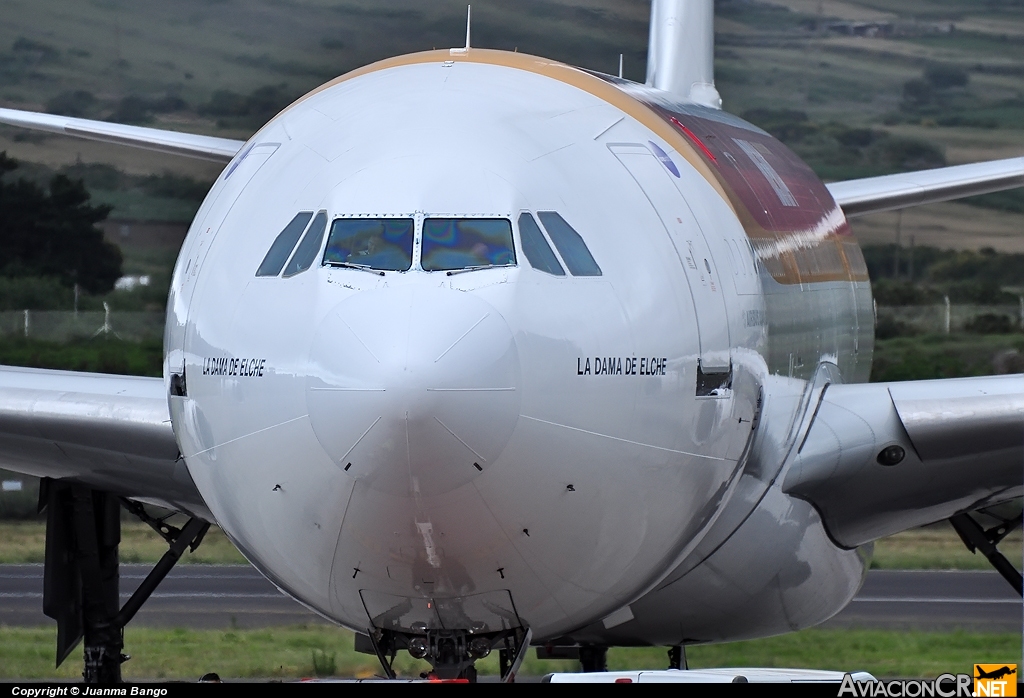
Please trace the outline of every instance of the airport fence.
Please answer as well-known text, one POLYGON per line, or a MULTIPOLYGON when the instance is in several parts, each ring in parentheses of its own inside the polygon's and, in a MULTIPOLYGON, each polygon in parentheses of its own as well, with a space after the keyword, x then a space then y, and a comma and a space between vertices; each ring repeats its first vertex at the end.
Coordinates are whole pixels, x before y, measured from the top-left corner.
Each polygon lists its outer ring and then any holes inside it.
POLYGON ((115 337, 128 341, 141 341, 162 338, 165 316, 164 312, 136 311, 52 311, 18 310, 14 311, 0 311, 0 338, 22 337, 59 343, 99 336, 115 337))
POLYGON ((981 305, 944 303, 932 305, 896 306, 876 306, 876 325, 881 335, 883 327, 902 327, 918 333, 940 334, 945 333, 976 332, 984 334, 1019 331, 1024 330, 1024 301, 1018 304, 1008 305, 981 305))
MULTIPOLYGON (((17 310, 13 311, 0 311, 0 338, 24 337, 53 342, 62 342, 105 335, 112 336, 128 341, 141 341, 162 338, 166 314, 161 311, 55 311, 17 310)), ((875 307, 876 323, 880 328, 897 326, 918 333, 957 333, 967 331, 986 333, 1013 331, 1024 331, 1024 303, 1013 305, 940 304, 931 305, 897 306, 880 306, 875 307)))

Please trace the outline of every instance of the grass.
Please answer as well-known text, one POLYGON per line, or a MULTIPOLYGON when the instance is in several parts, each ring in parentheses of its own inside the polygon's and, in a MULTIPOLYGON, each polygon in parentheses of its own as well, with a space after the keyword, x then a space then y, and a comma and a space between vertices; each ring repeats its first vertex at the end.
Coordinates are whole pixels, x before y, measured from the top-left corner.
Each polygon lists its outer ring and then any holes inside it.
POLYGON ((876 341, 871 380, 877 382, 988 375, 993 373, 993 360, 997 354, 1004 351, 1024 349, 1024 338, 1019 334, 991 335, 975 335, 967 333, 956 333, 948 335, 927 335, 916 337, 900 337, 876 341))
MULTIPOLYGON (((899 533, 876 542, 871 567, 875 569, 990 570, 991 566, 983 555, 969 552, 947 521, 942 523, 899 533)), ((999 548, 1018 569, 1022 566, 1022 541, 1021 529, 1011 532, 1000 544, 999 548)))
MULTIPOLYGON (((381 671, 374 657, 354 652, 352 632, 319 624, 259 630, 202 630, 130 628, 125 633, 125 651, 134 657, 122 667, 127 679, 193 680, 212 670, 226 679, 289 679, 328 675, 370 677, 381 671)), ((879 677, 933 677, 945 672, 968 673, 973 662, 1016 662, 1020 656, 1020 634, 954 632, 950 633, 810 629, 771 638, 687 648, 690 668, 755 666, 869 671, 879 677)), ((47 628, 0 628, 0 679, 78 679, 82 664, 80 648, 58 669, 53 666, 54 629, 47 628)), ((666 647, 646 648, 611 648, 608 655, 609 669, 667 668, 666 647)), ((539 660, 530 652, 520 673, 535 677, 556 671, 577 671, 578 663, 568 660, 539 660)), ((428 666, 401 652, 394 666, 400 676, 415 677, 428 666)), ((481 675, 497 675, 497 652, 476 663, 481 675)))
POLYGON ((132 342, 102 337, 74 340, 65 343, 44 341, 15 337, 0 338, 0 365, 5 365, 129 375, 162 376, 163 348, 161 339, 154 339, 142 342, 132 342))
MULTIPOLYGON (((43 563, 45 545, 45 521, 0 521, 0 564, 43 563)), ((167 544, 146 523, 122 521, 120 555, 122 563, 155 563, 167 550, 167 544)), ((211 527, 199 548, 193 553, 185 552, 178 564, 249 564, 218 527, 211 527)))

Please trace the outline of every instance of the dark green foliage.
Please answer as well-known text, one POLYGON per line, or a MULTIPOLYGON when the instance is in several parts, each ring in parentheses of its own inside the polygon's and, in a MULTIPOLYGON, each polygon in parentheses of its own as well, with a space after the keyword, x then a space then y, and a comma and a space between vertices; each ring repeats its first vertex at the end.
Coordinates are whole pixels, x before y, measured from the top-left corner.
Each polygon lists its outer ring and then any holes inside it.
POLYGON ((46 102, 46 109, 48 113, 80 118, 86 116, 92 109, 96 103, 96 99, 91 92, 83 90, 75 90, 62 93, 46 102))
POLYGON ((941 148, 933 143, 920 139, 882 134, 875 138, 871 145, 862 151, 867 160, 883 170, 892 172, 911 171, 941 167, 946 164, 945 156, 941 148))
POLYGON ((211 184, 207 182, 201 182, 189 177, 174 174, 166 171, 163 175, 150 175, 143 178, 139 184, 142 190, 152 195, 156 196, 200 202, 204 199, 210 188, 211 184))
POLYGON ((182 111, 188 108, 188 104, 184 100, 172 93, 168 93, 164 96, 159 98, 148 98, 137 95, 128 95, 121 100, 115 109, 106 120, 112 122, 130 124, 143 124, 151 122, 154 114, 182 111))
POLYGON ((966 87, 969 81, 969 74, 963 68, 953 65, 936 63, 926 67, 924 71, 924 79, 936 89, 946 89, 954 87, 966 87))
POLYGON ((1012 325, 1009 317, 1001 314, 985 313, 978 316, 966 324, 965 329, 969 332, 977 334, 1008 334, 1017 329, 1012 325))
POLYGON ((126 186, 128 178, 124 173, 111 165, 95 163, 79 163, 62 168, 58 173, 74 180, 81 180, 89 190, 115 190, 126 186))
POLYGON ((13 480, 22 482, 22 489, 18 491, 0 492, 0 520, 28 520, 41 518, 38 512, 38 496, 39 482, 38 478, 11 472, 4 470, 0 470, 0 480, 13 480))
POLYGON ((751 2, 747 0, 716 0, 715 5, 715 17, 728 18, 755 27, 762 31, 782 31, 799 29, 809 17, 793 11, 786 7, 765 2, 751 2))
POLYGON ((943 258, 935 260, 929 269, 930 278, 939 281, 972 281, 1007 286, 1024 286, 1024 254, 1016 253, 998 253, 989 247, 976 252, 968 250, 962 251, 947 251, 943 258))
POLYGON ((875 300, 879 305, 890 306, 927 305, 943 302, 943 294, 929 287, 901 280, 895 280, 884 277, 872 282, 872 292, 875 300))
POLYGON ((951 303, 960 304, 994 305, 1001 304, 1013 304, 1018 302, 1018 296, 1003 291, 1002 286, 996 281, 989 279, 958 281, 941 285, 950 299, 951 303))
MULTIPOLYGON (((77 284, 91 293, 102 293, 110 290, 121 274, 122 257, 119 248, 103 240, 103 232, 95 226, 109 214, 109 207, 89 205, 89 195, 81 180, 74 181, 63 175, 55 175, 49 183, 49 191, 22 178, 13 182, 0 180, 0 275, 10 277, 35 276, 58 278, 66 286, 77 284)), ((0 176, 16 169, 17 163, 2 153, 0 157, 0 176)))
POLYGON ((220 90, 214 93, 209 102, 199 107, 199 113, 217 117, 241 119, 247 123, 264 123, 275 115, 296 97, 285 84, 264 86, 256 89, 247 96, 242 95, 229 90, 220 90))
POLYGON ((115 110, 106 120, 117 123, 130 124, 144 124, 152 121, 152 113, 148 101, 136 95, 129 95, 121 100, 115 110))
POLYGON ((1018 334, 985 334, 964 333, 947 335, 927 335, 911 337, 904 336, 888 339, 878 338, 873 359, 871 380, 875 382, 961 377, 993 374, 1005 367, 1007 356, 1016 356, 1024 347, 1024 337, 1018 334))
POLYGON ((961 199, 962 202, 975 206, 1016 213, 1024 213, 1024 188, 1019 188, 1010 190, 961 199))
POLYGON ((23 37, 19 37, 13 44, 12 49, 13 53, 32 54, 42 59, 53 59, 61 55, 59 50, 47 44, 23 37))
MULTIPOLYGON (((888 352, 876 351, 872 366, 871 381, 876 382, 962 377, 968 375, 979 375, 968 372, 966 365, 960 357, 947 354, 926 352, 913 343, 888 352)), ((889 340, 893 342, 913 342, 914 340, 901 338, 889 340)))
POLYGON ((935 117, 935 123, 940 126, 960 126, 974 128, 997 128, 999 125, 997 118, 970 113, 956 113, 935 117))
POLYGON ((7 54, 0 54, 0 84, 10 85, 19 83, 28 78, 38 78, 42 75, 37 71, 41 66, 54 63, 59 56, 59 51, 52 46, 23 37, 19 37, 13 44, 11 52, 7 54))
POLYGON ((20 167, 17 174, 37 184, 45 186, 55 174, 62 174, 73 180, 81 179, 94 200, 115 205, 113 217, 133 220, 190 221, 213 183, 167 172, 157 175, 131 175, 109 165, 80 163, 64 167, 56 172, 42 165, 28 163, 20 167))
MULTIPOLYGON (((949 291, 951 299, 957 298, 961 302, 993 303, 1016 302, 1016 296, 1009 297, 1001 291, 1001 287, 1024 287, 1024 253, 999 253, 989 247, 976 251, 943 250, 925 246, 913 247, 914 279, 949 291)), ((876 293, 927 293, 924 289, 910 291, 911 285, 892 285, 896 247, 891 245, 865 245, 862 250, 876 293)), ((899 250, 899 278, 906 280, 909 274, 910 248, 904 247, 899 250)), ((905 303, 883 303, 895 305, 931 301, 922 300, 905 303)))
MULTIPOLYGON (((68 310, 73 308, 74 300, 73 290, 64 285, 58 278, 25 276, 16 278, 0 276, 0 310, 18 310, 22 309, 43 310, 68 310)), ((83 303, 80 308, 86 309, 83 303)))
POLYGON ((222 117, 231 116, 243 116, 248 114, 248 105, 246 97, 229 90, 219 90, 214 92, 209 102, 199 106, 199 113, 222 117))
POLYGON ((884 131, 867 128, 854 128, 835 122, 820 124, 810 121, 806 113, 794 110, 760 108, 744 112, 743 118, 766 130, 791 148, 815 170, 819 176, 832 179, 844 179, 945 166, 945 158, 941 149, 933 143, 919 139, 891 135, 884 131))
POLYGON ((934 101, 936 92, 934 84, 922 79, 911 79, 904 84, 903 93, 903 109, 908 110, 922 107, 930 104, 934 101))
POLYGON ((891 339, 897 337, 910 337, 919 333, 908 323, 888 317, 880 317, 875 327, 875 336, 877 340, 882 340, 891 339))
POLYGON ((942 125, 951 126, 994 127, 999 122, 989 115, 976 114, 980 101, 968 92, 969 74, 965 69, 950 64, 929 64, 924 70, 922 78, 915 78, 904 83, 900 108, 903 113, 903 119, 894 118, 894 122, 901 120, 914 122, 926 117, 942 125))
POLYGON ((18 337, 0 339, 0 364, 29 367, 157 377, 162 375, 163 350, 162 341, 158 339, 138 343, 122 341, 112 337, 100 337, 92 339, 74 340, 67 343, 46 342, 18 337))
POLYGON ((321 677, 334 676, 337 672, 337 656, 335 652, 328 652, 322 649, 317 648, 312 650, 312 664, 315 676, 321 677))

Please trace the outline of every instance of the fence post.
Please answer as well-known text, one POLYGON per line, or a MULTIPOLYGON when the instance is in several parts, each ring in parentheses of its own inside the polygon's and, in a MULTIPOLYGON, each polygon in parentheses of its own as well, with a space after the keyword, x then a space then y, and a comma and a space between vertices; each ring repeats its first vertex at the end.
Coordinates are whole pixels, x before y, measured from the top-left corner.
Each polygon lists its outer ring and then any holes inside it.
POLYGON ((951 310, 950 301, 948 295, 944 296, 945 308, 945 323, 944 321, 945 334, 950 334, 951 316, 951 310))
POLYGON ((26 338, 29 337, 30 323, 30 313, 28 309, 24 309, 24 335, 26 338))

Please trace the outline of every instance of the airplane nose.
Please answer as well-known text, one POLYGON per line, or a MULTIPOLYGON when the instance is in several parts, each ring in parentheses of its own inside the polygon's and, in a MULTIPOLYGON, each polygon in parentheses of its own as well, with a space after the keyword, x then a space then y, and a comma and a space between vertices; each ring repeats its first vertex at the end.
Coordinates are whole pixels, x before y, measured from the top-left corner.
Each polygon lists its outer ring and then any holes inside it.
POLYGON ((400 287, 361 292, 340 303, 327 315, 312 344, 306 397, 309 416, 318 440, 339 468, 376 490, 397 495, 437 495, 457 488, 491 467, 507 444, 520 413, 519 362, 514 338, 503 317, 489 304, 469 293, 440 288, 400 287))

